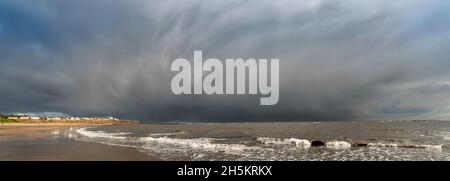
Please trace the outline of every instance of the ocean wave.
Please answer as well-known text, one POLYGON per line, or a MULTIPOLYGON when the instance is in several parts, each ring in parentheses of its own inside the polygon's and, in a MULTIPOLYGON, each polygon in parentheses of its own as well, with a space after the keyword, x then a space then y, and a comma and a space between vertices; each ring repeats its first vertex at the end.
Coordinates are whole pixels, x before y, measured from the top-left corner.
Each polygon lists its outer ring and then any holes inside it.
POLYGON ((442 150, 442 146, 444 145, 428 145, 424 144, 412 145, 401 145, 393 143, 368 143, 368 145, 366 146, 373 147, 380 147, 397 148, 415 148, 419 149, 436 150, 442 150))
POLYGON ((287 145, 294 146, 302 148, 309 148, 311 147, 311 143, 309 140, 293 138, 282 139, 280 138, 259 137, 258 137, 257 140, 258 141, 266 145, 287 145))
POLYGON ((441 133, 437 135, 441 136, 444 140, 449 141, 450 139, 450 132, 444 131, 443 132, 439 132, 441 133))
POLYGON ((431 150, 442 150, 442 146, 444 145, 420 145, 422 146, 426 149, 431 150))
POLYGON ((87 130, 90 128, 88 127, 84 128, 81 128, 76 130, 77 133, 90 138, 102 138, 119 139, 126 139, 126 137, 122 135, 128 135, 132 133, 125 132, 113 133, 107 133, 103 131, 95 131, 87 130))
MULTIPOLYGON (((292 138, 285 138, 287 139, 280 138, 260 137, 259 136, 256 140, 266 145, 279 145, 294 146, 300 148, 309 148, 313 146, 312 142, 308 140, 304 139, 292 138)), ((327 141, 329 142, 322 141, 318 140, 320 141, 313 141, 315 142, 319 142, 322 144, 318 144, 314 146, 324 146, 328 148, 337 149, 346 149, 351 148, 352 144, 348 142, 344 141, 327 141)))
POLYGON ((156 133, 148 134, 151 136, 169 136, 174 135, 185 134, 185 132, 183 131, 179 132, 167 133, 156 133))
POLYGON ((223 152, 227 154, 241 154, 249 150, 256 150, 261 148, 256 147, 252 147, 240 144, 229 144, 213 143, 213 141, 217 139, 211 138, 199 138, 183 139, 179 138, 159 137, 144 137, 139 139, 147 144, 147 146, 154 146, 155 143, 161 146, 166 147, 173 150, 175 149, 184 150, 196 150, 212 152, 223 152))
POLYGON ((398 146, 397 144, 391 143, 368 143, 367 146, 370 147, 386 147, 397 148, 398 146))
POLYGON ((434 150, 442 150, 442 145, 401 145, 398 147, 407 148, 417 148, 421 149, 434 150))
POLYGON ((348 142, 344 141, 328 141, 330 142, 326 142, 325 145, 327 148, 338 149, 346 149, 351 148, 352 144, 348 142))

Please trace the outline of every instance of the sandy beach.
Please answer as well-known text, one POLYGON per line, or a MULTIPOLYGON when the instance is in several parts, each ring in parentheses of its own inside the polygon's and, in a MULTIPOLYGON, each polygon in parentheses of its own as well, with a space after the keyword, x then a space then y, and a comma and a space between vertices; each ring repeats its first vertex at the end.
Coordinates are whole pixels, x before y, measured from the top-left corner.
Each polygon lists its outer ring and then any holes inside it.
POLYGON ((54 133, 59 133, 69 129, 79 128, 87 125, 75 124, 61 124, 57 123, 55 124, 4 124, 0 125, 0 160, 17 160, 68 161, 93 161, 97 160, 102 161, 124 161, 128 160, 133 161, 145 161, 160 160, 160 159, 139 151, 134 148, 114 146, 78 141, 69 137, 54 133))

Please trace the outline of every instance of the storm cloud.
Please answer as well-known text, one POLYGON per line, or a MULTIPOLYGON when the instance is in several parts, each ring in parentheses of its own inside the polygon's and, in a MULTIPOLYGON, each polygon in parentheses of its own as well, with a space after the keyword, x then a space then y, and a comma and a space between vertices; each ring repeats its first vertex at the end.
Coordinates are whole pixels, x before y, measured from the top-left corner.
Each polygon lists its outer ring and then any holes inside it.
POLYGON ((74 115, 110 115, 147 121, 312 121, 335 120, 406 119, 450 119, 450 2, 443 0, 410 0, 406 1, 376 0, 220 0, 165 1, 149 0, 111 1, 106 0, 0 0, 0 113, 29 112, 58 112, 74 115), (259 96, 220 96, 192 95, 176 96, 171 93, 170 82, 175 73, 170 71, 171 62, 177 58, 193 59, 194 50, 202 50, 205 58, 280 58, 280 99, 276 106, 259 106, 259 96))

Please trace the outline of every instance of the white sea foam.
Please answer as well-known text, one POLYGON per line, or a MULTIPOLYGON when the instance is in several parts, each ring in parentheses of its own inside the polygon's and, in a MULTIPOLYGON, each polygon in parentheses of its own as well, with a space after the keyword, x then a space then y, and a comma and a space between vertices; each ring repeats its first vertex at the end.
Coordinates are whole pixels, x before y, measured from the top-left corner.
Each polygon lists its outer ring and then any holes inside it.
POLYGON ((79 128, 81 129, 77 129, 76 132, 84 136, 91 138, 102 138, 119 139, 123 139, 127 138, 122 135, 128 135, 132 133, 123 132, 115 133, 107 133, 103 131, 93 131, 87 130, 90 128, 79 128))
POLYGON ((409 147, 418 148, 423 148, 429 150, 438 151, 442 150, 442 145, 414 145, 409 147))
POLYGON ((309 140, 293 138, 282 139, 280 138, 259 137, 258 137, 257 140, 258 141, 266 145, 287 145, 294 146, 302 148, 307 148, 311 147, 311 143, 309 140))
POLYGON ((245 145, 239 144, 230 144, 212 143, 216 139, 210 138, 201 138, 183 139, 179 138, 157 137, 159 138, 153 137, 143 137, 145 138, 140 138, 140 140, 150 145, 155 146, 154 143, 158 144, 160 146, 169 148, 173 149, 186 150, 193 150, 213 152, 224 152, 228 154, 241 154, 245 152, 245 151, 258 149, 260 148, 254 147, 250 147, 245 145))
POLYGON ((392 143, 369 143, 368 146, 371 147, 380 147, 397 148, 420 148, 430 150, 442 150, 442 145, 400 145, 392 143))
POLYGON ((371 147, 386 147, 397 148, 398 146, 397 144, 389 143, 368 143, 368 146, 371 147))
POLYGON ((447 141, 450 140, 450 132, 445 131, 441 132, 437 135, 440 136, 445 140, 447 141))
POLYGON ((345 141, 328 141, 330 142, 326 142, 325 145, 327 148, 338 149, 346 149, 351 148, 351 144, 345 141))
POLYGON ((183 131, 179 132, 167 133, 156 133, 148 134, 151 136, 169 136, 174 135, 185 134, 185 132, 183 131))

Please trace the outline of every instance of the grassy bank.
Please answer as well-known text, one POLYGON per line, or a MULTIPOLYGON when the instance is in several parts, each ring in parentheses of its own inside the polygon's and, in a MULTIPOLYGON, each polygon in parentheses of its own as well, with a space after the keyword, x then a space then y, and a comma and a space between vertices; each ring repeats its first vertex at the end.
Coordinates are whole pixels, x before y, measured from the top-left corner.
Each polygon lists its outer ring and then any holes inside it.
POLYGON ((5 118, 0 118, 0 122, 1 124, 6 123, 15 123, 18 121, 14 120, 5 118))

